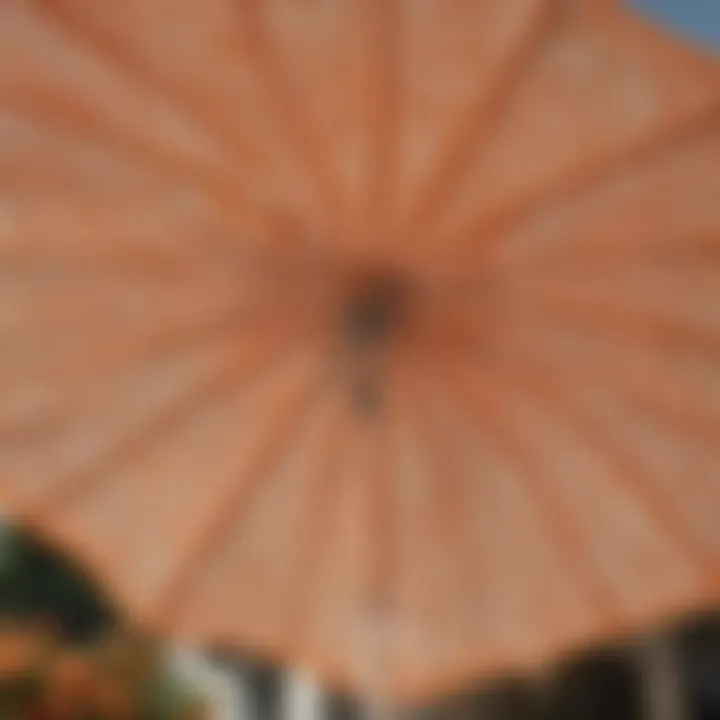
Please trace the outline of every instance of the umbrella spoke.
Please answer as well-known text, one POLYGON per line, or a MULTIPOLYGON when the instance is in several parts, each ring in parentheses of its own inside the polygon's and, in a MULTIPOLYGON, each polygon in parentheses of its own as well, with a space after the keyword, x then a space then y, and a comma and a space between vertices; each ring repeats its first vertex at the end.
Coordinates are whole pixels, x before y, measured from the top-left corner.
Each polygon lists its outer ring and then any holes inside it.
MULTIPOLYGON (((466 478, 457 472, 457 467, 447 467, 453 456, 453 452, 446 452, 448 438, 445 424, 438 418, 438 407, 442 404, 436 393, 437 385, 428 383, 426 377, 437 377, 439 368, 426 367, 427 376, 420 371, 420 367, 406 364, 403 369, 404 380, 403 387, 406 408, 404 422, 407 427, 408 441, 415 448, 419 449, 420 465, 425 470, 414 477, 414 483, 422 483, 423 488, 420 512, 425 518, 421 532, 416 526, 413 533, 415 537, 431 538, 432 555, 424 559, 424 565, 434 565, 435 575, 431 577, 432 587, 427 592, 438 593, 445 602, 449 598, 453 601, 451 607, 443 607, 439 598, 435 596, 435 603, 429 607, 431 614, 430 620, 436 627, 446 623, 450 627, 449 618, 460 619, 457 625, 459 636, 446 638, 448 643, 461 642, 463 634, 472 623, 475 608, 464 600, 465 568, 471 567, 474 561, 469 553, 463 551, 472 550, 472 543, 468 543, 464 533, 467 527, 463 522, 463 502, 466 478)), ((433 653, 438 657, 453 647, 433 646, 433 653)))
MULTIPOLYGON (((605 236, 562 249, 559 253, 548 253, 546 257, 532 253, 522 262, 512 263, 513 270, 532 272, 542 271, 550 276, 557 274, 586 273, 593 275, 597 273, 631 271, 641 268, 643 264, 664 266, 673 262, 699 262, 713 260, 720 251, 720 213, 717 228, 682 233, 674 230, 672 235, 638 233, 629 238, 624 237, 621 244, 619 238, 614 242, 605 236)), ((499 267, 503 269, 502 260, 499 267)))
MULTIPOLYGON (((484 259, 481 271, 461 267, 445 276, 443 291, 447 297, 464 295, 469 299, 482 295, 490 282, 501 286, 500 278, 511 278, 516 283, 521 279, 537 285, 538 274, 542 274, 544 283, 549 284, 555 280, 606 277, 619 277, 641 270, 649 271, 654 268, 669 270, 677 263, 699 273, 716 271, 712 263, 720 252, 720 216, 717 231, 704 231, 685 234, 677 232, 665 237, 640 234, 622 240, 622 246, 604 238, 542 255, 531 252, 511 260, 494 257, 484 259)), ((444 294, 436 290, 435 294, 439 299, 444 294)))
POLYGON ((0 11, 0 466, 9 501, 41 532, 75 550, 107 581, 131 620, 197 642, 222 641, 307 670, 370 699, 383 714, 477 676, 524 670, 592 641, 658 621, 718 596, 720 469, 720 205, 715 167, 720 159, 720 98, 714 65, 633 20, 610 0, 298 0, 10 0, 0 11))
POLYGON ((391 612, 392 604, 392 589, 397 572, 397 564, 394 549, 394 519, 392 511, 390 476, 391 439, 389 435, 389 404, 387 396, 383 399, 383 409, 378 417, 366 421, 360 429, 365 441, 365 460, 367 503, 366 529, 369 552, 368 557, 366 597, 368 610, 372 617, 378 615, 382 617, 391 612))
POLYGON ((720 349, 720 328, 711 327, 704 318, 693 323, 689 318, 673 314, 669 308, 655 307, 646 302, 642 304, 611 296, 599 298, 580 293, 554 292, 543 295, 530 293, 521 302, 513 301, 504 306, 502 298, 496 301, 495 316, 485 323, 477 308, 458 308, 454 315, 451 332, 438 332, 438 342, 446 342, 453 346, 461 346, 465 343, 476 350, 494 344, 496 340, 523 328, 562 327, 591 334, 619 347, 640 348, 666 353, 682 347, 704 352, 710 357, 716 357, 720 349))
MULTIPOLYGON (((113 68, 145 88, 153 95, 167 101, 183 118, 202 127, 210 136, 218 138, 237 160, 237 166, 241 168, 248 166, 247 160, 252 156, 251 141, 247 138, 239 139, 240 124, 230 123, 212 111, 211 106, 181 86, 166 73, 158 72, 149 62, 144 62, 110 33, 102 29, 94 18, 85 18, 81 12, 70 3, 45 0, 36 0, 47 16, 53 18, 59 26, 64 28, 70 37, 113 68)), ((211 182, 222 207, 228 212, 237 212, 239 204, 246 212, 252 209, 254 202, 251 182, 245 180, 241 184, 239 175, 229 186, 218 176, 209 175, 200 167, 195 167, 192 172, 206 176, 204 180, 211 182)), ((143 154, 147 149, 143 145, 143 154)), ((157 147, 152 155, 158 152, 157 147)))
MULTIPOLYGON (((68 389, 79 389, 78 383, 82 384, 90 380, 107 378, 108 370, 128 371, 135 364, 141 362, 146 365, 159 360, 177 357, 203 342, 245 332, 249 333, 245 341, 254 341, 254 332, 262 330, 265 324, 279 310, 284 310, 289 304, 283 304, 282 293, 277 291, 272 299, 266 299, 261 295, 245 306, 238 306, 236 302, 214 308, 208 313, 202 313, 193 323, 162 323, 166 318, 159 317, 152 327, 132 338, 114 330, 110 338, 103 339, 103 352, 99 355, 96 345, 83 342, 81 347, 86 351, 84 355, 71 355, 71 365, 62 365, 60 374, 53 382, 60 382, 68 389)), ((43 366, 56 354, 57 347, 45 342, 40 345, 35 358, 43 366)), ((61 332, 60 344, 73 343, 72 334, 61 332)), ((88 334, 88 328, 82 327, 83 338, 88 334)), ((70 324, 67 329, 77 329, 76 324, 70 324)), ((280 324, 289 328, 289 320, 280 324)), ((22 359, 24 369, 28 368, 27 362, 22 359)), ((296 312, 299 307, 290 305, 296 312)), ((32 323, 38 322, 34 316, 32 323)), ((19 381, 13 378, 13 384, 19 381)))
MULTIPOLYGON (((185 329, 181 332, 155 334, 151 336, 152 342, 143 337, 142 342, 131 345, 121 341, 122 353, 106 353, 103 357, 104 363, 94 356, 87 364, 74 363, 71 372, 53 380, 53 387, 62 387, 62 393, 41 416, 34 412, 33 417, 19 422, 14 418, 0 423, 0 442, 6 444, 37 440, 40 436, 67 427, 92 405, 72 404, 70 397, 94 398, 107 387, 116 388, 124 376, 129 385, 149 369, 160 363, 178 361, 191 355, 195 350, 199 340, 213 341, 206 350, 215 350, 217 341, 227 341, 237 332, 235 313, 219 322, 215 319, 197 328, 185 329)), ((21 380, 13 380, 10 387, 17 387, 21 380)))
POLYGON ((255 372, 267 366, 268 361, 276 356, 281 346, 275 333, 270 332, 263 337, 255 336, 253 345, 245 348, 245 354, 234 358, 227 368, 206 379, 188 393, 153 416, 94 460, 88 467, 70 477, 65 478, 55 489, 45 493, 34 508, 34 514, 41 516, 76 501, 79 497, 93 490, 119 465, 128 463, 138 454, 143 452, 187 421, 203 406, 221 399, 229 391, 244 383, 253 382, 255 372))
MULTIPOLYGON (((113 333, 112 342, 103 335, 95 336, 102 339, 104 345, 102 354, 97 354, 97 348, 88 348, 85 356, 71 356, 71 361, 60 368, 54 367, 55 374, 48 376, 54 386, 64 386, 69 395, 95 381, 104 384, 118 380, 117 371, 124 373, 140 362, 144 366, 162 361, 175 359, 194 349, 198 342, 219 339, 228 339, 224 336, 236 332, 239 317, 235 308, 219 316, 214 314, 209 318, 203 317, 200 323, 168 327, 162 332, 149 331, 132 338, 113 333)), ((56 346, 50 343, 43 343, 36 350, 28 351, 27 357, 35 360, 43 369, 56 351, 56 346)), ((36 365, 30 363, 23 355, 17 358, 18 369, 37 371, 36 365)), ((61 326, 59 344, 73 342, 72 335, 63 333, 61 326)), ((13 376, 9 381, 11 387, 28 380, 13 376)), ((3 369, 7 373, 14 369, 12 365, 5 365, 3 369)), ((6 336, 5 341, 12 345, 14 338, 6 336)))
POLYGON ((251 508, 260 488, 282 457, 282 452, 303 427, 302 416, 325 399, 325 392, 328 388, 328 377, 324 367, 317 378, 301 383, 279 407, 273 408, 274 412, 266 412, 259 436, 249 456, 245 458, 243 470, 237 480, 218 501, 208 519, 195 534, 182 565, 160 595, 155 606, 158 620, 165 627, 182 621, 182 615, 193 595, 193 588, 198 586, 206 566, 225 544, 228 537, 242 522, 251 508))
MULTIPOLYGON (((162 277, 202 275, 205 271, 224 274, 237 290, 239 281, 253 275, 276 286, 287 279, 309 283, 329 282, 328 278, 337 268, 333 259, 313 252, 292 253, 287 246, 282 252, 274 251, 271 243, 255 243, 250 229, 208 229, 194 219, 177 216, 177 207, 156 197, 137 199, 123 197, 110 201, 89 195, 78 197, 75 189, 73 197, 60 200, 51 194, 29 203, 26 197, 10 196, 6 208, 0 206, 0 256, 4 269, 14 270, 23 264, 44 263, 62 265, 65 271, 78 273, 93 269, 93 264, 122 272, 135 266, 149 273, 162 273, 162 277)), ((274 229, 278 239, 298 236, 297 230, 280 224, 274 229)))
POLYGON ((665 308, 655 308, 646 303, 642 305, 610 298, 602 299, 567 294, 556 298, 538 298, 527 318, 531 320, 534 316, 539 321, 561 322, 570 327, 575 325, 612 340, 616 343, 631 346, 645 346, 655 350, 666 352, 678 347, 689 347, 704 351, 711 356, 716 356, 720 348, 720 328, 708 327, 706 323, 692 323, 682 317, 673 317, 665 308))
MULTIPOLYGON (((645 356, 629 353, 608 352, 596 338, 591 343, 578 346, 577 334, 569 333, 559 337, 569 346, 557 345, 558 337, 546 332, 542 347, 531 334, 519 338, 519 344, 510 352, 515 352, 566 378, 575 378, 578 382, 596 387, 600 384, 608 391, 618 393, 670 427, 675 434, 700 439, 712 448, 720 444, 720 413, 707 396, 708 388, 690 384, 687 377, 683 377, 679 368, 652 355, 645 356), (557 352, 548 351, 550 347, 557 347, 557 352)), ((720 368, 720 357, 717 362, 720 368)))
POLYGON ((543 458, 534 453, 532 445, 513 424, 512 416, 507 410, 503 395, 495 382, 489 382, 474 366, 469 370, 469 360, 460 356, 453 359, 454 370, 446 373, 447 388, 470 425, 480 437, 486 437, 505 459, 515 467, 524 490, 532 500, 541 533, 549 541, 552 552, 572 580, 584 608, 588 612, 606 618, 612 626, 617 623, 618 606, 611 584, 597 573, 597 569, 590 564, 584 550, 583 534, 580 521, 567 511, 566 503, 550 477, 551 469, 544 466, 543 458))
POLYGON ((198 162, 184 157, 180 152, 167 149, 155 138, 136 138, 110 126, 109 122, 85 114, 87 109, 80 104, 76 107, 70 106, 66 95, 60 95, 61 101, 51 95, 44 97, 35 92, 32 97, 6 98, 12 102, 13 113, 38 126, 44 131, 53 130, 53 137, 82 140, 83 144, 91 141, 114 157, 132 160, 135 165, 151 173, 158 179, 168 182, 167 191, 171 192, 182 182, 203 192, 209 193, 210 198, 218 203, 218 210, 240 205, 248 200, 234 181, 218 168, 204 167, 198 162))
POLYGON ((111 67, 141 86, 146 88, 151 94, 166 98, 170 101, 171 105, 185 116, 193 120, 198 114, 198 107, 177 88, 167 83, 167 79, 154 73, 152 66, 143 62, 111 35, 98 25, 93 18, 85 18, 79 8, 73 7, 73 3, 53 0, 35 0, 35 4, 42 9, 44 16, 53 20, 58 29, 62 29, 73 41, 93 54, 97 59, 105 62, 111 67))
POLYGON ((180 290, 194 276, 202 276, 203 271, 197 262, 189 267, 187 257, 170 257, 161 253, 143 252, 141 246, 128 251, 121 247, 116 255, 111 252, 97 253, 88 248, 89 252, 85 252, 81 249, 67 252, 37 251, 29 253, 16 252, 6 253, 0 250, 0 282, 7 280, 17 281, 21 278, 29 283, 41 281, 45 287, 57 283, 61 291, 63 287, 75 293, 77 284, 90 278, 96 281, 102 279, 116 284, 118 279, 129 282, 141 281, 180 290))
MULTIPOLYGON (((718 105, 713 105, 709 110, 682 118, 660 132, 649 135, 630 148, 622 147, 615 153, 610 153, 600 158, 596 162, 561 177, 555 182, 538 189, 498 210, 490 217, 453 235, 437 245, 451 262, 457 264, 476 262, 493 250, 495 246, 503 243, 511 232, 531 217, 547 211, 549 207, 559 207, 572 201, 577 202, 600 187, 620 177, 629 170, 639 168, 681 147, 701 131, 716 127, 719 115, 718 105)), ((438 259, 430 252, 424 257, 425 262, 433 263, 438 259)))
POLYGON ((502 112, 550 29, 550 21, 556 19, 556 14, 562 4, 552 0, 538 0, 514 45, 507 49, 503 62, 490 82, 473 101, 469 102, 466 114, 459 123, 436 167, 432 169, 414 204, 415 211, 412 217, 412 224, 405 233, 408 243, 411 238, 414 250, 428 243, 436 219, 472 167, 478 147, 492 141, 492 127, 501 120, 502 112))
MULTIPOLYGON (((430 601, 428 595, 434 590, 423 586, 419 546, 426 537, 421 508, 411 489, 416 482, 427 488, 425 469, 411 453, 411 428, 409 423, 408 388, 392 382, 374 424, 360 429, 366 442, 366 532, 368 548, 368 583, 365 591, 366 625, 363 650, 366 702, 382 707, 387 705, 389 689, 398 678, 393 674, 403 662, 403 637, 398 637, 396 620, 401 619, 413 632, 423 622, 418 617, 430 601), (415 555, 410 547, 413 537, 418 541, 415 555)), ((403 379, 407 367, 402 366, 403 379)), ((413 636, 404 639, 412 642, 413 636)))
MULTIPOLYGON (((398 554, 398 506, 395 494, 396 489, 392 471, 394 462, 398 457, 397 423, 402 421, 401 407, 402 399, 397 387, 387 383, 378 402, 357 405, 356 398, 351 395, 358 446, 358 466, 355 470, 356 482, 360 483, 358 502, 359 532, 362 536, 361 567, 357 596, 354 600, 354 620, 359 631, 356 672, 364 703, 371 713, 384 714, 392 704, 392 692, 398 680, 397 633, 397 585, 401 570, 398 554)), ((356 380, 352 367, 346 378, 354 395, 356 380)))
MULTIPOLYGON (((130 158, 175 184, 181 177, 192 186, 198 186, 215 193, 217 199, 223 198, 236 204, 241 200, 236 182, 227 168, 214 167, 192 149, 190 155, 184 153, 180 144, 168 145, 170 134, 161 127, 153 126, 151 113, 145 126, 145 134, 139 132, 135 117, 128 120, 97 103, 93 103, 87 92, 79 95, 77 91, 78 78, 62 76, 63 64, 47 68, 48 78, 38 74, 38 44, 56 49, 83 68, 98 72, 115 93, 120 86, 120 100, 124 92, 131 104, 138 100, 137 91, 145 88, 141 73, 128 71, 127 67, 118 67, 117 59, 109 59, 107 52, 100 52, 97 43, 74 28, 57 3, 42 3, 44 24, 35 21, 32 31, 41 35, 34 45, 17 45, 12 38, 0 48, 19 64, 26 63, 31 76, 29 87, 7 86, 0 89, 0 95, 12 105, 13 111, 20 110, 35 121, 49 122, 86 141, 92 139, 115 151, 118 157, 130 158), (128 78, 135 84, 135 94, 117 81, 119 70, 121 79, 128 78)), ((119 102, 114 95, 110 101, 119 102)))
MULTIPOLYGON (((676 504, 654 484, 653 479, 618 437, 607 432, 607 428, 594 422, 592 416, 573 406, 566 406, 556 399, 549 405, 550 396, 545 393, 545 383, 540 383, 542 395, 536 394, 516 372, 507 373, 505 366, 491 378, 506 400, 519 391, 524 396, 521 401, 538 409, 538 422, 548 423, 566 434, 579 450, 586 449, 607 472, 574 491, 568 487, 572 482, 569 476, 562 479, 558 492, 567 497, 566 523, 576 517, 578 558, 591 573, 591 583, 600 588, 601 608, 605 606, 602 624, 603 632, 620 636, 643 616, 645 623, 661 622, 687 600, 684 594, 691 588, 708 588, 714 581, 706 569, 716 567, 717 557, 693 519, 684 513, 678 513, 676 504), (654 584, 655 601, 648 603, 647 588, 654 584), (591 518, 593 512, 607 520, 603 526, 591 518), (584 495, 586 507, 570 507, 580 501, 584 495), (630 521, 630 527, 623 526, 623 521, 630 521)), ((556 482, 552 475, 541 475, 537 483, 545 494, 556 482)), ((590 625, 571 641, 589 642, 590 638, 585 635, 597 622, 597 616, 588 618, 590 625)), ((570 472, 560 462, 554 473, 559 477, 570 472)), ((555 386, 547 389, 555 399, 555 386)), ((576 481, 583 476, 575 473, 576 481)))
MULTIPOLYGON (((14 110, 0 110, 0 158, 0 187, 3 193, 3 205, 12 208, 6 198, 21 195, 32 198, 32 202, 37 206, 39 197, 54 198, 81 194, 95 202, 102 198, 124 198, 133 203, 147 205, 148 195, 159 195, 160 184, 150 176, 131 158, 127 158, 107 147, 87 142, 82 135, 63 132, 55 126, 31 122, 32 118, 14 110)), ((162 188, 166 197, 177 188, 168 185, 162 188)))
MULTIPOLYGON (((142 335, 131 343, 121 335, 114 343, 112 336, 102 343, 104 353, 100 356, 91 350, 98 345, 87 345, 87 362, 78 357, 47 385, 48 393, 62 387, 62 392, 35 410, 12 412, 0 424, 0 440, 5 445, 23 443, 29 446, 45 437, 56 437, 59 430, 72 427, 72 421, 88 416, 97 404, 107 399, 104 388, 111 387, 116 394, 118 385, 122 381, 130 387, 141 377, 140 372, 151 368, 159 362, 175 362, 190 357, 193 349, 209 341, 208 350, 217 350, 217 342, 230 343, 230 353, 243 352, 244 347, 270 335, 269 348, 277 350, 279 346, 272 346, 273 333, 280 342, 283 333, 297 339, 317 325, 308 325, 303 319, 303 306, 283 298, 284 293, 276 290, 270 299, 260 295, 246 307, 229 306, 222 311, 200 318, 200 322, 181 327, 170 326, 142 335), (275 318, 278 312, 285 313, 280 324, 275 318), (72 403, 73 396, 83 398, 82 403, 72 403), (302 320, 299 325, 292 325, 298 319, 302 320)), ((44 363, 55 354, 46 347, 37 357, 44 363)), ((10 392, 22 382, 15 378, 10 387, 10 392)), ((33 387, 26 383, 26 389, 32 393, 33 387)), ((45 387, 35 385, 42 393, 45 387)), ((62 343, 70 342, 66 336, 62 343)))
POLYGON ((263 0, 233 0, 239 16, 238 29, 242 34, 243 44, 248 48, 255 71, 261 78, 267 102, 299 156, 309 171, 326 213, 336 219, 343 204, 338 191, 337 180, 332 176, 323 147, 323 138, 317 137, 307 118, 301 98, 284 71, 273 49, 269 29, 262 16, 263 0))
MULTIPOLYGON (((297 649, 296 661, 306 660, 299 645, 291 647, 290 626, 302 611, 312 578, 301 574, 313 564, 308 543, 316 538, 328 520, 319 516, 315 502, 322 506, 325 500, 317 494, 318 485, 332 492, 333 475, 344 449, 336 444, 329 448, 326 441, 343 442, 343 417, 347 407, 334 387, 316 402, 308 400, 307 410, 272 465, 268 465, 266 476, 248 491, 241 513, 231 525, 204 569, 197 584, 202 590, 186 604, 190 622, 205 623, 205 615, 210 613, 235 627, 242 627, 247 617, 255 616, 256 621, 249 630, 255 644, 271 643, 273 655, 279 648, 288 654, 297 649), (228 577, 228 570, 240 577, 256 577, 252 587, 236 586, 228 577), (310 524, 313 519, 321 523, 318 528, 310 524), (218 607, 220 597, 227 600, 218 607)), ((257 435, 252 429, 247 433, 242 450, 235 450, 239 461, 226 470, 227 479, 224 486, 215 496, 233 492, 240 474, 253 484, 241 459, 253 456, 264 435, 264 420, 257 435)), ((263 413, 280 391, 288 385, 287 365, 282 365, 273 386, 268 382, 270 396, 255 395, 259 411, 263 413)), ((193 522, 186 535, 191 541, 214 509, 214 503, 208 503, 205 517, 193 522)), ((315 384, 316 362, 313 358, 310 377, 304 365, 301 383, 315 384)), ((293 372, 293 398, 298 381, 293 372)), ((187 546, 194 553, 195 545, 187 546)))
POLYGON ((297 594, 287 616, 285 633, 289 650, 300 655, 304 645, 305 627, 311 620, 314 611, 317 588, 323 561, 333 542, 332 529, 341 494, 338 484, 340 480, 343 460, 347 454, 346 445, 350 432, 350 423, 346 412, 342 412, 336 422, 328 429, 324 456, 319 462, 319 468, 312 482, 313 488, 309 490, 307 503, 310 509, 308 516, 303 524, 301 538, 297 544, 304 549, 292 572, 288 587, 302 589, 297 594))
POLYGON ((399 81, 400 59, 398 48, 401 18, 397 0, 369 0, 364 4, 366 9, 365 31, 367 46, 367 120, 368 146, 367 151, 368 165, 367 206, 366 215, 370 237, 364 238, 365 242, 387 242, 392 221, 391 217, 397 195, 396 190, 400 120, 401 85, 399 81))
POLYGON ((717 562, 717 556, 702 543, 696 542, 696 527, 676 515, 676 503, 664 492, 627 442, 602 419, 598 417, 578 399, 578 395, 567 382, 567 377, 560 372, 556 374, 536 361, 528 367, 520 367, 515 353, 503 352, 489 366, 498 381, 507 387, 509 393, 521 390, 546 416, 578 438, 579 443, 587 447, 602 465, 606 465, 610 471, 608 478, 621 492, 650 522, 659 537, 676 540, 675 547, 683 548, 686 562, 693 568, 713 567, 717 562))

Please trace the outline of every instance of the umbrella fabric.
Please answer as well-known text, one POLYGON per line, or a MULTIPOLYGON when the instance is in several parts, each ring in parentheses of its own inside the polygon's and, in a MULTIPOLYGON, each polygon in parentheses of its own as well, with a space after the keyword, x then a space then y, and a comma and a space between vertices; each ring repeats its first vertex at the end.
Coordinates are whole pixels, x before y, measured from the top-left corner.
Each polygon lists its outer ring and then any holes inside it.
POLYGON ((720 598, 720 74, 716 64, 603 0, 3 0, 0 11, 0 490, 18 512, 95 568, 134 617, 190 640, 224 642, 305 666, 330 682, 413 700, 477 677, 540 663, 582 643, 635 629, 720 598))

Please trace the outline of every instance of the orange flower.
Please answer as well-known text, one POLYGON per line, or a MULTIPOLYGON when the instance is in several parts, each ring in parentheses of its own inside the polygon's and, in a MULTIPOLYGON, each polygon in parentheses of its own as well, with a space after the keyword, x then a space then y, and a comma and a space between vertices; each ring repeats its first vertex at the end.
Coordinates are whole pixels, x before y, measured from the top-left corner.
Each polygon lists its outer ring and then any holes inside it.
POLYGON ((107 673, 98 672, 89 693, 87 706, 94 714, 114 720, 129 720, 137 715, 137 708, 134 707, 137 701, 132 695, 129 688, 124 684, 120 678, 111 676, 107 673))
POLYGON ((44 652, 49 644, 49 639, 38 633, 30 632, 23 629, 16 629, 0 632, 0 682, 4 682, 22 675, 27 675, 37 668, 44 652))
POLYGON ((87 657, 77 652, 65 652, 52 663, 44 680, 42 706, 55 718, 72 717, 86 706, 88 697, 95 682, 95 669, 87 657))

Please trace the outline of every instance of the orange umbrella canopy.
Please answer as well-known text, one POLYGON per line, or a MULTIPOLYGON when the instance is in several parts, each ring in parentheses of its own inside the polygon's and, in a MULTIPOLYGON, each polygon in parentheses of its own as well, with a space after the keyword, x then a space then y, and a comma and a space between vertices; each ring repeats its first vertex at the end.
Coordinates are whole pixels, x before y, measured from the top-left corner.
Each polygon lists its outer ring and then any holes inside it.
POLYGON ((360 688, 371 670, 381 673, 393 698, 413 699, 472 678, 546 660, 560 650, 720 599, 720 77, 717 66, 601 0, 3 0, 0 7, 0 490, 38 527, 74 549, 105 577, 136 617, 193 639, 229 641, 308 666, 330 681, 360 688))

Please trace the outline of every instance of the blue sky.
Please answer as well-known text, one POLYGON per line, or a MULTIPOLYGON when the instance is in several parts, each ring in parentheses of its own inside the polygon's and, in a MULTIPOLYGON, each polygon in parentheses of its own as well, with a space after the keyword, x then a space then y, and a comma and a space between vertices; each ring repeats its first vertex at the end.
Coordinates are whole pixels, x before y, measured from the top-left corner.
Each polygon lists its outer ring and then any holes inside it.
POLYGON ((720 50, 720 0, 632 0, 629 4, 660 22, 671 26, 702 44, 720 50))

